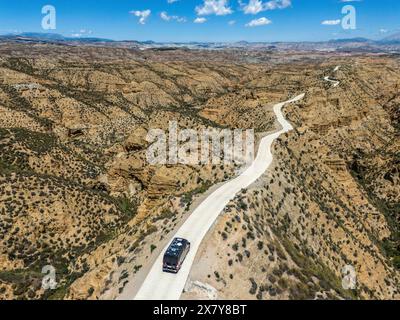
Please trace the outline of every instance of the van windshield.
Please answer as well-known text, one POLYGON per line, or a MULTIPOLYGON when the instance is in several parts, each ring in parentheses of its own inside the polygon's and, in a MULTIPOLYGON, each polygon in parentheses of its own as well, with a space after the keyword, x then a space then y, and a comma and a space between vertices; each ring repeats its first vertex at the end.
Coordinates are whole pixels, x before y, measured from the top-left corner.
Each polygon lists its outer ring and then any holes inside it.
POLYGON ((173 256, 165 255, 163 260, 165 261, 163 262, 169 265, 177 265, 178 260, 176 256, 175 257, 173 256))

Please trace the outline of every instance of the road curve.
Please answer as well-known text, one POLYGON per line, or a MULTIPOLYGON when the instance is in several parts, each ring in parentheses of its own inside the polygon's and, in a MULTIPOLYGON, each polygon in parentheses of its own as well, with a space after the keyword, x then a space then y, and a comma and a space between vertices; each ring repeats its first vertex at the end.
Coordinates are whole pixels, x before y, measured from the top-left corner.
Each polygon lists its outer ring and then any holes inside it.
MULTIPOLYGON (((324 77, 324 80, 332 83, 333 83, 333 87, 335 87, 339 86, 340 82, 339 81, 330 79, 329 76, 324 77)), ((339 70, 340 66, 336 66, 333 71, 333 72, 337 72, 339 70)))
MULTIPOLYGON (((271 134, 265 137, 261 140, 258 152, 254 161, 250 167, 240 175, 219 188, 206 198, 193 212, 190 216, 178 230, 175 236, 187 239, 191 242, 191 249, 186 258, 181 269, 178 274, 171 274, 162 272, 162 263, 163 255, 166 249, 166 246, 151 268, 144 282, 133 299, 138 300, 178 300, 182 293, 197 252, 203 239, 219 215, 225 207, 235 196, 240 190, 249 186, 259 178, 269 167, 273 159, 271 151, 271 147, 274 140, 284 133, 293 129, 290 123, 286 121, 281 111, 282 107, 286 104, 301 100, 305 94, 301 94, 290 100, 275 105, 273 109, 282 128, 280 131, 271 134)), ((128 293, 124 293, 125 298, 128 293)))
POLYGON ((328 76, 323 78, 325 79, 323 80, 333 83, 333 87, 336 87, 341 83, 338 81, 330 79, 328 76))

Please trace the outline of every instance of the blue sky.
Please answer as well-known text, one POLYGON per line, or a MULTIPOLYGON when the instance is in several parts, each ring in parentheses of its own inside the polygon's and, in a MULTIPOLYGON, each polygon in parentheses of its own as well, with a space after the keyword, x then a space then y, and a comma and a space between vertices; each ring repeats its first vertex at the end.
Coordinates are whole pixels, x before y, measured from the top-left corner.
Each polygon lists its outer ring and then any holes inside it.
POLYGON ((70 0, 0 0, 0 34, 18 32, 50 32, 41 28, 43 15, 41 11, 43 6, 52 5, 56 10, 56 29, 49 31, 67 36, 85 37, 89 36, 107 38, 118 40, 191 41, 312 41, 351 37, 381 38, 400 31, 400 1, 395 0, 244 0, 70 0), (343 30, 340 21, 344 15, 341 11, 344 5, 353 5, 356 10, 357 25, 355 30, 343 30))

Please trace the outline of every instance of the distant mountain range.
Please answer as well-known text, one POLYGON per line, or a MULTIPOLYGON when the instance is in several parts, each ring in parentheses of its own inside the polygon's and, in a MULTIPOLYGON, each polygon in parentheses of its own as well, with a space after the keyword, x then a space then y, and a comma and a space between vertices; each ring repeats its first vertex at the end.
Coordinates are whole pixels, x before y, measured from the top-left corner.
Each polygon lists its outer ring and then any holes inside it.
POLYGON ((62 35, 54 33, 42 33, 28 32, 17 34, 9 34, 0 36, 0 40, 3 39, 13 39, 17 40, 20 39, 24 39, 29 40, 29 39, 41 41, 67 41, 90 42, 112 42, 114 40, 91 37, 66 37, 62 35))
POLYGON ((391 42, 395 42, 399 43, 400 41, 400 32, 395 34, 394 34, 387 37, 382 40, 382 41, 391 42))
POLYGON ((52 43, 79 45, 97 45, 145 49, 158 48, 177 48, 182 47, 192 49, 210 49, 233 48, 265 49, 272 50, 286 49, 303 50, 353 50, 378 52, 381 51, 393 51, 400 52, 400 33, 394 34, 379 40, 373 40, 359 37, 357 38, 335 39, 327 41, 313 42, 250 42, 246 41, 228 42, 167 42, 141 41, 130 40, 118 41, 109 39, 92 37, 67 37, 59 34, 51 33, 44 33, 26 32, 18 34, 9 34, 0 36, 0 41, 52 43))
POLYGON ((361 43, 369 43, 388 44, 400 44, 400 33, 396 33, 396 34, 391 35, 380 40, 372 40, 365 38, 360 37, 358 38, 339 39, 335 40, 330 40, 330 42, 345 43, 351 42, 356 43, 356 42, 361 43))

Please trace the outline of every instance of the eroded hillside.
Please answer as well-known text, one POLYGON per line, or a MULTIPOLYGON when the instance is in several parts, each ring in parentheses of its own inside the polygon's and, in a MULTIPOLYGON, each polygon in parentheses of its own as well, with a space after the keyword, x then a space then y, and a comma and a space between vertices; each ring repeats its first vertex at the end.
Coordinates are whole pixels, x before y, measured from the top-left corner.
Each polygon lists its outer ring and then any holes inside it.
POLYGON ((306 102, 287 108, 288 117, 297 129, 275 143, 275 165, 255 186, 243 192, 231 205, 209 237, 216 252, 228 252, 220 261, 207 249, 208 259, 199 258, 208 268, 193 271, 193 276, 218 288, 218 296, 228 298, 252 298, 247 289, 250 285, 258 298, 279 297, 285 298, 312 297, 317 288, 329 297, 347 296, 345 292, 329 293, 330 288, 338 289, 337 280, 344 262, 353 264, 360 273, 361 289, 350 296, 395 297, 398 273, 393 267, 398 253, 398 168, 398 61, 390 58, 336 58, 321 54, 312 55, 257 53, 258 63, 246 63, 231 52, 137 51, 125 49, 11 44, 0 48, 0 298, 54 298, 83 299, 114 298, 122 292, 129 279, 137 283, 177 226, 186 218, 202 194, 212 186, 231 178, 242 170, 239 164, 199 165, 149 165, 145 158, 149 143, 145 138, 150 129, 159 128, 168 131, 170 121, 176 121, 181 129, 254 128, 259 135, 277 128, 271 105, 301 92, 306 92, 306 102), (58 285, 56 290, 43 290, 41 269, 47 265, 55 266, 58 285), (337 89, 322 79, 339 63, 343 66, 336 76, 342 83, 337 89), (264 278, 272 275, 282 283, 281 292, 275 294, 264 278), (306 283, 314 280, 316 284, 311 294, 306 283), (231 273, 241 281, 229 280, 231 273), (381 78, 383 67, 389 76, 381 78))
MULTIPOLYGON (((168 129, 169 121, 176 121, 180 128, 196 129, 233 127, 243 125, 243 114, 252 109, 252 116, 248 118, 247 127, 262 130, 275 125, 271 110, 260 106, 250 84, 264 78, 267 66, 245 65, 207 61, 203 59, 184 59, 186 53, 181 53, 183 62, 165 61, 157 62, 141 53, 128 50, 96 48, 79 48, 38 45, 33 47, 15 44, 1 47, 0 89, 1 207, 1 291, 4 298, 68 297, 73 298, 99 297, 109 283, 118 293, 124 285, 123 279, 140 269, 142 263, 153 250, 157 243, 179 223, 196 195, 204 192, 211 186, 232 176, 240 169, 237 165, 167 165, 151 166, 146 162, 145 153, 148 143, 144 137, 151 128, 168 129), (40 288, 43 275, 40 271, 45 264, 56 267, 59 285, 57 290, 44 292, 40 288), (155 244, 144 244, 147 236, 155 244), (223 110, 225 114, 221 117, 217 113, 223 110)), ((283 90, 263 94, 264 98, 272 100, 283 94, 283 90)))
POLYGON ((295 130, 280 137, 274 145, 274 163, 259 181, 236 197, 229 205, 204 243, 192 270, 184 298, 195 298, 298 299, 351 298, 378 299, 399 299, 399 293, 399 132, 398 103, 400 78, 398 74, 399 60, 371 58, 357 58, 342 64, 338 71, 332 73, 332 67, 322 66, 320 81, 307 89, 305 100, 286 108, 287 117, 294 123, 295 130), (347 266, 353 267, 357 278, 356 290, 344 290, 342 285, 343 269, 347 266), (341 83, 336 88, 331 83, 322 80, 327 74, 341 83))

